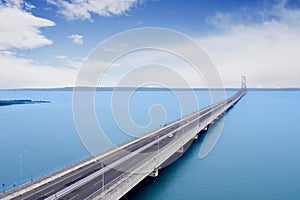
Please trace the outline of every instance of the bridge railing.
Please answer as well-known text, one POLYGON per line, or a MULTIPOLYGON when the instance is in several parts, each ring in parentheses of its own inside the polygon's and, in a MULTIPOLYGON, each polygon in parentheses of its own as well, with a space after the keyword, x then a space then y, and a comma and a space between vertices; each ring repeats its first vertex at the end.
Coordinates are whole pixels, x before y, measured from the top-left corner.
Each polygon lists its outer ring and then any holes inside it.
POLYGON ((115 199, 121 196, 137 184, 146 177, 157 168, 161 165, 182 146, 198 133, 199 126, 198 128, 197 124, 193 129, 189 131, 189 134, 185 134, 187 133, 176 135, 177 139, 172 141, 170 144, 160 149, 158 155, 156 152, 152 154, 152 157, 148 157, 147 159, 140 162, 140 167, 131 169, 131 173, 125 173, 112 181, 110 183, 106 184, 104 188, 100 188, 99 190, 88 197, 87 199, 100 199, 105 197, 105 199, 115 199), (182 138, 187 138, 183 141, 182 138))
POLYGON ((153 160, 149 160, 148 158, 148 160, 135 169, 136 170, 132 169, 132 173, 125 173, 110 182, 110 183, 106 184, 104 188, 100 188, 99 190, 88 197, 87 200, 98 199, 102 199, 100 198, 107 199, 117 199, 114 197, 121 196, 122 196, 124 192, 123 193, 124 190, 128 191, 128 188, 132 188, 138 183, 146 177, 152 172, 156 165, 156 162, 153 160), (118 187, 114 186, 118 185, 118 187))

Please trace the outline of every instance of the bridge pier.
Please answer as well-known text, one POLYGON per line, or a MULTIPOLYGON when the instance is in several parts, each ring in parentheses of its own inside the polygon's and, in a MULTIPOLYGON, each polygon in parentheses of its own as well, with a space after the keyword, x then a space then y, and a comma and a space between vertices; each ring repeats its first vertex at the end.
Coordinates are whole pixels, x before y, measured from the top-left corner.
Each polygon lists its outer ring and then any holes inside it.
POLYGON ((179 153, 183 153, 184 151, 184 147, 183 146, 181 147, 175 152, 179 153))
POLYGON ((154 177, 154 178, 158 176, 158 170, 159 172, 158 168, 155 168, 154 171, 152 171, 149 175, 150 177, 154 177))

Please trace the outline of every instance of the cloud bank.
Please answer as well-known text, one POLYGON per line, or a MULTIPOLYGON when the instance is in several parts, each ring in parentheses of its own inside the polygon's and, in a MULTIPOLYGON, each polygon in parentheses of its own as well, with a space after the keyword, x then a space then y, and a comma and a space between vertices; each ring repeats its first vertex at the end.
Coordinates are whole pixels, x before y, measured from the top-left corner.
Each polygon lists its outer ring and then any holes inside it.
POLYGON ((15 1, 0 2, 0 89, 17 88, 40 87, 52 87, 73 86, 77 72, 72 69, 62 69, 48 65, 41 64, 29 59, 23 58, 16 52, 19 50, 24 50, 33 49, 47 45, 51 45, 53 42, 42 34, 40 30, 41 27, 48 27, 55 26, 54 22, 50 20, 34 16, 34 15, 27 10, 34 9, 34 6, 22 0, 13 0, 15 1))
POLYGON ((198 41, 204 46, 214 62, 224 80, 224 84, 228 87, 237 87, 238 85, 234 83, 239 75, 246 75, 248 78, 248 85, 251 87, 273 87, 277 88, 284 87, 300 87, 300 59, 299 55, 300 49, 300 10, 296 9, 287 9, 285 0, 266 11, 254 13, 248 9, 249 15, 245 10, 243 15, 250 16, 257 19, 256 21, 246 20, 250 18, 245 17, 246 21, 242 21, 240 17, 242 13, 216 13, 216 15, 207 21, 213 25, 218 27, 221 33, 199 38, 198 41))
POLYGON ((49 20, 37 17, 19 8, 15 4, 7 6, 0 4, 0 50, 15 48, 22 49, 31 49, 46 45, 52 44, 52 41, 41 34, 39 28, 44 27, 54 26, 56 24, 49 20))
POLYGON ((91 20, 92 18, 92 14, 95 14, 100 16, 104 16, 121 15, 126 13, 126 11, 127 11, 138 3, 138 0, 119 0, 115 1, 103 0, 73 0, 69 1, 61 0, 47 0, 47 2, 54 5, 58 7, 60 13, 68 19, 71 20, 79 19, 84 20, 91 20))
POLYGON ((77 73, 77 70, 56 68, 52 66, 39 64, 32 60, 28 59, 20 58, 10 52, 0 52, 0 78, 0 88, 4 89, 15 88, 45 88, 58 87, 71 86, 74 84, 77 73))
MULTIPOLYGON (((300 9, 287 6, 287 1, 280 1, 279 3, 256 9, 245 7, 238 11, 227 13, 217 12, 213 15, 206 18, 205 22, 217 29, 217 31, 208 35, 194 38, 205 48, 215 64, 224 82, 225 87, 239 87, 238 79, 242 75, 247 75, 249 87, 268 87, 272 88, 287 87, 300 87, 300 59, 299 55, 300 49, 300 9)), ((44 65, 23 57, 18 52, 50 45, 54 42, 45 36, 39 28, 46 27, 52 27, 56 25, 53 21, 33 15, 30 11, 36 7, 22 0, 0 1, 0 88, 35 87, 54 87, 73 86, 75 81, 78 69, 81 65, 83 59, 71 58, 65 55, 56 57, 61 66, 44 65)), ((61 13, 69 19, 91 20, 93 14, 104 16, 119 15, 124 14, 138 2, 133 0, 111 1, 101 1, 85 0, 73 1, 47 0, 52 4, 56 5, 61 13)), ((129 66, 134 61, 161 63, 167 62, 168 66, 174 66, 175 70, 182 74, 194 74, 184 64, 177 61, 173 63, 167 56, 142 54, 133 59, 129 57, 129 66)), ((83 44, 83 36, 74 34, 67 37, 76 45, 83 44)), ((199 80, 193 76, 190 76, 190 82, 194 88, 199 86, 199 80)), ((120 74, 120 69, 116 67, 108 81, 120 74)), ((175 43, 171 45, 180 45, 175 43)), ((187 51, 186 47, 182 46, 187 51)))

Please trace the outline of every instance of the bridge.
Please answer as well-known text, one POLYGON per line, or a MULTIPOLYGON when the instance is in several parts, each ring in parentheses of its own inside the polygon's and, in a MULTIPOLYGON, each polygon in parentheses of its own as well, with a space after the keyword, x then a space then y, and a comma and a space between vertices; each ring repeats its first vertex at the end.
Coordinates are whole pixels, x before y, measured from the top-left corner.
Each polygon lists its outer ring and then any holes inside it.
POLYGON ((246 92, 246 86, 245 77, 242 77, 242 88, 233 96, 220 102, 216 103, 165 126, 142 137, 130 141, 100 154, 93 156, 27 183, 4 193, 0 195, 0 199, 31 200, 35 199, 37 200, 44 199, 48 200, 57 199, 114 199, 119 199, 144 179, 148 176, 157 177, 160 169, 171 163, 185 152, 195 138, 196 140, 200 132, 207 129, 210 125, 238 102, 246 92))

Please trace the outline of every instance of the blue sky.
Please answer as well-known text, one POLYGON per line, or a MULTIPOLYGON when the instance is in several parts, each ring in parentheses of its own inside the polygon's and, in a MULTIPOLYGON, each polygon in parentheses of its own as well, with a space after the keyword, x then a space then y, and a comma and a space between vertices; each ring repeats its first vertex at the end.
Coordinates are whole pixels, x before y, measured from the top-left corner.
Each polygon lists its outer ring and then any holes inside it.
POLYGON ((225 86, 234 87, 238 85, 240 75, 247 75, 251 87, 300 87, 300 62, 298 56, 300 49, 300 0, 294 0, 196 0, 122 0, 118 1, 100 0, 71 0, 67 1, 57 0, 1 0, 0 5, 0 88, 57 87, 74 86, 77 74, 84 60, 99 43, 113 35, 133 28, 152 27, 160 27, 172 29, 179 31, 191 37, 202 45, 215 64, 223 80, 225 86))

